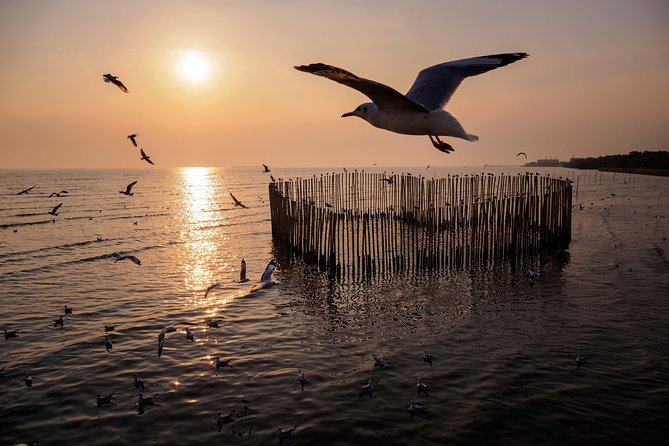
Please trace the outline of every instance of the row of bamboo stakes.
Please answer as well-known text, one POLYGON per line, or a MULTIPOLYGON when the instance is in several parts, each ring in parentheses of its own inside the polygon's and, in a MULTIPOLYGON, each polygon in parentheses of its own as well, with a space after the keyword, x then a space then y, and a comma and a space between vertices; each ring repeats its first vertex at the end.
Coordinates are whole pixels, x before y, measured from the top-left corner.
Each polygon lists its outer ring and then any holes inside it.
POLYGON ((293 258, 299 258, 339 277, 356 278, 412 270, 466 268, 493 263, 507 259, 525 257, 568 244, 571 238, 572 189, 570 180, 537 175, 457 175, 436 179, 429 179, 408 174, 363 173, 358 171, 322 175, 317 177, 272 181, 269 188, 273 240, 276 246, 285 250, 293 258))

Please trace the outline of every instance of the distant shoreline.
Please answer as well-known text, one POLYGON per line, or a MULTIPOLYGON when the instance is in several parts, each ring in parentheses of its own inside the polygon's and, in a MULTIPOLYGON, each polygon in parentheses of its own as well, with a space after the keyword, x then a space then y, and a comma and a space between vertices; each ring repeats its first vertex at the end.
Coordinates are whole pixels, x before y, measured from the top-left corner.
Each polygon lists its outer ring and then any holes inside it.
MULTIPOLYGON (((669 169, 660 169, 638 168, 626 168, 606 167, 602 167, 597 169, 599 171, 613 172, 620 173, 626 173, 644 175, 661 176, 665 176, 669 177, 669 169)), ((582 169, 585 170, 590 170, 588 169, 582 169)))

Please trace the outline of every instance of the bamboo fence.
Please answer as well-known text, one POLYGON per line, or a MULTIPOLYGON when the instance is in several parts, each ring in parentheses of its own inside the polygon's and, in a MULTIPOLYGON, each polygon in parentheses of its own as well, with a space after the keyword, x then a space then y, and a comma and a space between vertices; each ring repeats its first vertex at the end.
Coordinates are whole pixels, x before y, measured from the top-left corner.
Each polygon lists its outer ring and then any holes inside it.
POLYGON ((528 173, 516 175, 455 175, 437 179, 429 179, 408 174, 393 175, 357 171, 270 182, 269 188, 273 241, 278 248, 286 250, 291 258, 299 258, 337 276, 354 278, 407 271, 465 268, 525 257, 567 245, 571 238, 572 181, 528 173))

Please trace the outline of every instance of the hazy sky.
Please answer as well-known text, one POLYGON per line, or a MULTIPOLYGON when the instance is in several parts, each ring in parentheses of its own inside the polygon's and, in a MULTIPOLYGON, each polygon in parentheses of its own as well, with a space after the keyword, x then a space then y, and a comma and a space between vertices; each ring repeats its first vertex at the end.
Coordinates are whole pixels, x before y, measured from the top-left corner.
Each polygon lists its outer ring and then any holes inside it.
POLYGON ((137 131, 141 145, 161 167, 257 165, 290 166, 438 165, 453 166, 518 163, 517 151, 526 151, 529 158, 585 156, 668 149, 669 133, 669 4, 666 0, 488 1, 290 1, 250 0, 240 1, 60 1, 0 0, 0 168, 29 167, 144 167, 125 135, 137 131), (335 65, 406 92, 420 69, 445 61, 481 55, 522 51, 531 54, 526 60, 464 81, 446 108, 480 141, 473 143, 453 138, 443 138, 455 147, 455 152, 447 155, 434 149, 426 136, 404 136, 377 129, 357 117, 339 118, 368 98, 332 81, 293 70, 294 65, 320 62, 335 65), (182 73, 182 60, 190 55, 201 58, 209 72, 197 83, 182 73), (128 95, 101 80, 104 73, 116 74, 129 89, 128 95))

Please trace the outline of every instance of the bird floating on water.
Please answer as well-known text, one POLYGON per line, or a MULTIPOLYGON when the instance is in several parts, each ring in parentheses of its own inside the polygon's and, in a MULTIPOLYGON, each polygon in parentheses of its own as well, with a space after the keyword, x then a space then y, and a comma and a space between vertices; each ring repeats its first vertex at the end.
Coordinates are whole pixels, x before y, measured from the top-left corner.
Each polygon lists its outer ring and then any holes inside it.
POLYGON ((106 332, 115 331, 115 329, 116 325, 104 325, 104 331, 106 332))
POLYGON ((150 397, 144 397, 143 393, 139 393, 139 400, 138 404, 141 406, 144 405, 148 406, 152 406, 156 405, 155 401, 154 400, 157 396, 158 395, 154 395, 150 397))
POLYGON ((379 356, 373 355, 374 361, 375 359, 374 366, 377 367, 383 368, 385 365, 384 357, 383 356, 379 356))
POLYGON ((364 395, 368 395, 371 399, 374 390, 373 379, 374 378, 369 378, 368 382, 367 384, 362 386, 360 392, 359 397, 363 396, 364 395))
POLYGON ((220 325, 219 325, 221 321, 220 319, 215 319, 209 318, 205 320, 205 324, 210 328, 220 328, 220 325))
POLYGON ((14 195, 17 195, 26 194, 36 187, 36 185, 30 187, 19 192, 14 195))
POLYGON ((263 288, 268 287, 274 284, 271 279, 273 273, 276 268, 276 264, 275 264, 274 260, 270 260, 263 273, 259 282, 257 282, 252 286, 251 292, 253 292, 263 288))
POLYGON ((239 283, 244 283, 248 281, 250 280, 246 277, 247 271, 246 263, 244 259, 242 259, 241 262, 240 276, 239 283))
POLYGON ((579 368, 587 362, 587 358, 586 355, 580 354, 578 354, 576 360, 576 364, 578 369, 579 368))
POLYGON ((113 253, 112 252, 111 257, 115 259, 115 262, 117 262, 125 260, 130 260, 137 265, 141 266, 141 262, 136 256, 132 255, 121 255, 117 253, 113 253))
POLYGON ((428 388, 427 384, 423 383, 420 377, 418 378, 417 379, 417 386, 416 384, 417 389, 417 393, 420 395, 421 393, 425 395, 427 398, 428 394, 428 388))
POLYGON ((427 410, 429 406, 418 404, 413 400, 411 400, 409 406, 409 412, 412 416, 418 413, 421 413, 426 411, 427 410))
POLYGON ((140 135, 138 133, 134 133, 129 135, 126 137, 130 140, 134 147, 137 147, 136 137, 140 135))
POLYGON ((433 356, 426 351, 428 350, 424 350, 422 358, 423 357, 423 362, 427 363, 432 367, 433 356))
POLYGON ((105 396, 101 396, 99 393, 96 395, 96 402, 98 407, 99 407, 106 404, 111 404, 116 405, 113 400, 113 395, 114 397, 115 391, 110 394, 105 396))
POLYGON ((342 84, 361 92, 373 101, 359 105, 353 112, 343 113, 342 117, 358 116, 376 127, 402 134, 415 135, 428 135, 435 148, 448 154, 454 150, 450 145, 440 140, 438 136, 447 136, 461 138, 472 142, 477 141, 479 137, 467 133, 455 117, 443 109, 459 85, 465 78, 481 74, 510 64, 529 56, 525 53, 508 53, 482 56, 446 62, 426 68, 420 71, 413 85, 405 96, 391 87, 374 81, 362 78, 340 68, 320 63, 298 66, 294 66, 297 70, 324 77, 342 84))
POLYGON ((141 160, 144 160, 148 163, 152 165, 154 165, 154 163, 150 158, 144 151, 144 150, 140 148, 141 160))
POLYGON ((131 190, 133 187, 137 182, 138 181, 134 181, 127 185, 127 186, 125 191, 119 191, 120 194, 123 194, 129 196, 133 196, 134 194, 131 190))
POLYGON ((54 192, 50 194, 48 198, 55 197, 53 196, 60 197, 61 197, 61 194, 65 194, 70 193, 66 190, 62 190, 59 192, 54 192))
POLYGON ((190 329, 190 328, 187 327, 186 330, 186 339, 191 341, 195 341, 194 336, 190 329))
POLYGON ((221 412, 217 412, 217 422, 218 432, 222 431, 222 426, 227 423, 234 422, 233 418, 232 418, 235 411, 236 410, 232 410, 231 412, 224 416, 221 412))
POLYGON ((145 383, 140 373, 135 373, 133 376, 133 381, 135 388, 141 388, 143 392, 145 387, 145 383))
POLYGON ((73 310, 73 308, 66 305, 64 307, 64 314, 72 314, 73 310))
POLYGON ((304 390, 304 386, 306 382, 305 374, 301 370, 298 370, 298 381, 299 381, 301 385, 301 389, 304 390))
POLYGON ((62 203, 61 203, 57 205, 50 211, 47 213, 53 216, 57 216, 58 214, 58 209, 64 204, 62 203))
POLYGON ((24 382, 26 386, 27 387, 31 387, 33 383, 33 379, 29 372, 26 372, 25 375, 24 382))
POLYGON ((113 75, 108 73, 103 75, 103 81, 107 83, 111 83, 115 85, 122 91, 128 94, 128 90, 124 84, 119 80, 117 76, 113 76, 113 75))
POLYGON ((278 429, 278 436, 280 440, 280 441, 289 438, 297 427, 297 425, 287 430, 283 430, 280 426, 278 429))
POLYGON ((60 315, 59 318, 54 321, 54 327, 61 326, 59 327, 64 327, 64 324, 63 315, 60 315))
POLYGON ((226 367, 226 366, 231 368, 233 367, 230 363, 231 359, 229 359, 221 360, 218 356, 214 358, 214 364, 216 367, 218 369, 222 367, 226 367))
POLYGON ((234 202, 235 207, 236 206, 239 206, 246 209, 247 207, 240 201, 230 192, 231 193, 229 193, 234 202))
POLYGON ((4 336, 7 341, 9 338, 18 337, 18 334, 17 334, 20 330, 20 329, 9 331, 6 329, 4 329, 4 336))

